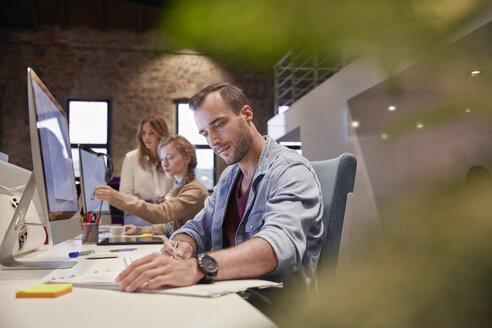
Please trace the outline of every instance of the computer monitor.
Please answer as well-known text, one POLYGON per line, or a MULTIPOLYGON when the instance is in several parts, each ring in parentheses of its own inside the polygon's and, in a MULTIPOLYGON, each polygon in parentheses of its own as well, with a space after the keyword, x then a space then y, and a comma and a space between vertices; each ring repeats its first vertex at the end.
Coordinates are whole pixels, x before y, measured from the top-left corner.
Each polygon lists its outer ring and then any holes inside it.
POLYGON ((110 157, 106 154, 94 152, 91 148, 81 145, 79 145, 80 179, 81 193, 83 212, 85 216, 88 213, 102 213, 106 214, 110 212, 110 207, 108 203, 93 197, 94 187, 98 185, 106 185, 109 181, 111 177, 112 167, 110 157))
POLYGON ((78 262, 72 261, 19 261, 14 259, 12 250, 18 237, 19 229, 27 224, 24 220, 26 212, 37 188, 41 206, 39 213, 40 222, 45 224, 50 242, 56 244, 71 238, 82 233, 81 222, 78 211, 77 195, 70 146, 66 114, 53 96, 31 68, 28 68, 28 97, 29 119, 32 159, 34 169, 25 188, 16 210, 7 229, 0 248, 0 266, 5 269, 32 269, 65 268, 71 267, 78 262))
MULTIPOLYGON (((20 198, 32 172, 28 170, 8 162, 0 161, 0 239, 4 236, 20 198)), ((44 227, 41 223, 38 214, 40 207, 39 196, 35 193, 32 201, 25 215, 25 222, 31 223, 19 229, 18 241, 13 249, 13 255, 21 254, 39 248, 44 244, 46 237, 46 233, 44 227)))

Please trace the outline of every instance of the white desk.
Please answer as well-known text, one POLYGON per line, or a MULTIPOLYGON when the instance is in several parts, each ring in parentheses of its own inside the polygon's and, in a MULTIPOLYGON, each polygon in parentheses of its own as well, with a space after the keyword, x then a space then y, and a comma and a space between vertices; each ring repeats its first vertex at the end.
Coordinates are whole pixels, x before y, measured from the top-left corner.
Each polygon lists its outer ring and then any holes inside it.
MULTIPOLYGON (((16 291, 46 281, 54 270, 0 270, 0 327, 41 327, 58 328, 79 327, 83 328, 92 327, 152 327, 163 326, 190 327, 275 327, 274 323, 263 314, 236 294, 215 298, 208 298, 140 293, 126 293, 117 291, 74 287, 72 292, 57 298, 27 299, 15 299, 16 291)), ((39 250, 18 257, 19 260, 55 260, 68 259, 68 252, 86 249, 95 249, 99 251, 128 246, 107 246, 81 245, 81 240, 71 240, 55 246, 44 246, 39 250)), ((72 270, 85 271, 96 265, 101 265, 101 261, 122 261, 121 259, 89 260, 79 258, 74 260, 79 262, 72 270)), ((137 251, 119 254, 140 256, 160 249, 161 245, 139 245, 137 251)))

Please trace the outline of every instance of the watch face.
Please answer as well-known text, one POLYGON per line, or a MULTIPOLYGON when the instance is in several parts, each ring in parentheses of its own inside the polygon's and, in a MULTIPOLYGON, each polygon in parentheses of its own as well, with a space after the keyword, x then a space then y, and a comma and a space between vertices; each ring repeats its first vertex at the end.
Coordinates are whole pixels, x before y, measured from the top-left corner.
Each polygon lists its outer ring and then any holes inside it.
POLYGON ((216 264, 214 260, 209 257, 205 257, 202 259, 202 263, 204 267, 207 271, 212 272, 215 270, 217 265, 216 264))
POLYGON ((200 257, 200 264, 204 271, 207 275, 215 276, 217 272, 218 268, 218 265, 216 261, 211 257, 205 254, 200 257))

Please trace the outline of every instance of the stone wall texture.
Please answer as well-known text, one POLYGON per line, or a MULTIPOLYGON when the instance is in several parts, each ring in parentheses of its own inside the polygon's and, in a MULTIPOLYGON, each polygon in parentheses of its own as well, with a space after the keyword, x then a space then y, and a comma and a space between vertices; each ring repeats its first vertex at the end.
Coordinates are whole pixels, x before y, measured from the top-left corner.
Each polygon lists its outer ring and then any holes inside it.
MULTIPOLYGON (((188 52, 174 53, 158 52, 152 32, 143 34, 121 31, 101 32, 83 28, 67 30, 51 27, 37 30, 0 30, 0 151, 9 154, 9 161, 22 167, 32 170, 27 103, 27 67, 32 67, 63 108, 66 109, 68 99, 111 99, 111 154, 115 167, 115 175, 119 175, 124 154, 136 146, 136 134, 140 120, 148 113, 158 113, 166 117, 171 132, 175 133, 175 100, 189 97, 206 85, 217 82, 227 82, 236 85, 244 90, 250 101, 255 113, 254 122, 261 133, 266 134, 267 120, 273 116, 273 80, 271 72, 249 70, 216 57, 213 58, 188 52)), ((219 163, 219 174, 224 165, 219 163)))

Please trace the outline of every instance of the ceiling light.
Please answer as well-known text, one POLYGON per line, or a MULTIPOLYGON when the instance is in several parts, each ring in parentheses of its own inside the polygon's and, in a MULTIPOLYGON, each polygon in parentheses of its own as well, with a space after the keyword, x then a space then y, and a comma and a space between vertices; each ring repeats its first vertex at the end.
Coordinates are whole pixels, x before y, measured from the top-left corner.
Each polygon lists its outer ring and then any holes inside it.
POLYGON ((381 136, 382 139, 387 139, 388 137, 389 136, 385 133, 384 132, 381 136))
POLYGON ((420 122, 418 122, 416 126, 419 130, 420 129, 424 127, 424 125, 420 122))
POLYGON ((470 108, 466 108, 465 111, 467 113, 471 112, 471 109, 470 108))
POLYGON ((396 106, 392 105, 390 105, 389 107, 388 105, 388 110, 391 111, 392 111, 396 110, 396 106))
POLYGON ((356 128, 359 127, 359 122, 358 121, 354 121, 351 123, 352 127, 356 128))
POLYGON ((471 72, 471 76, 476 76, 481 73, 480 70, 475 70, 471 72))

